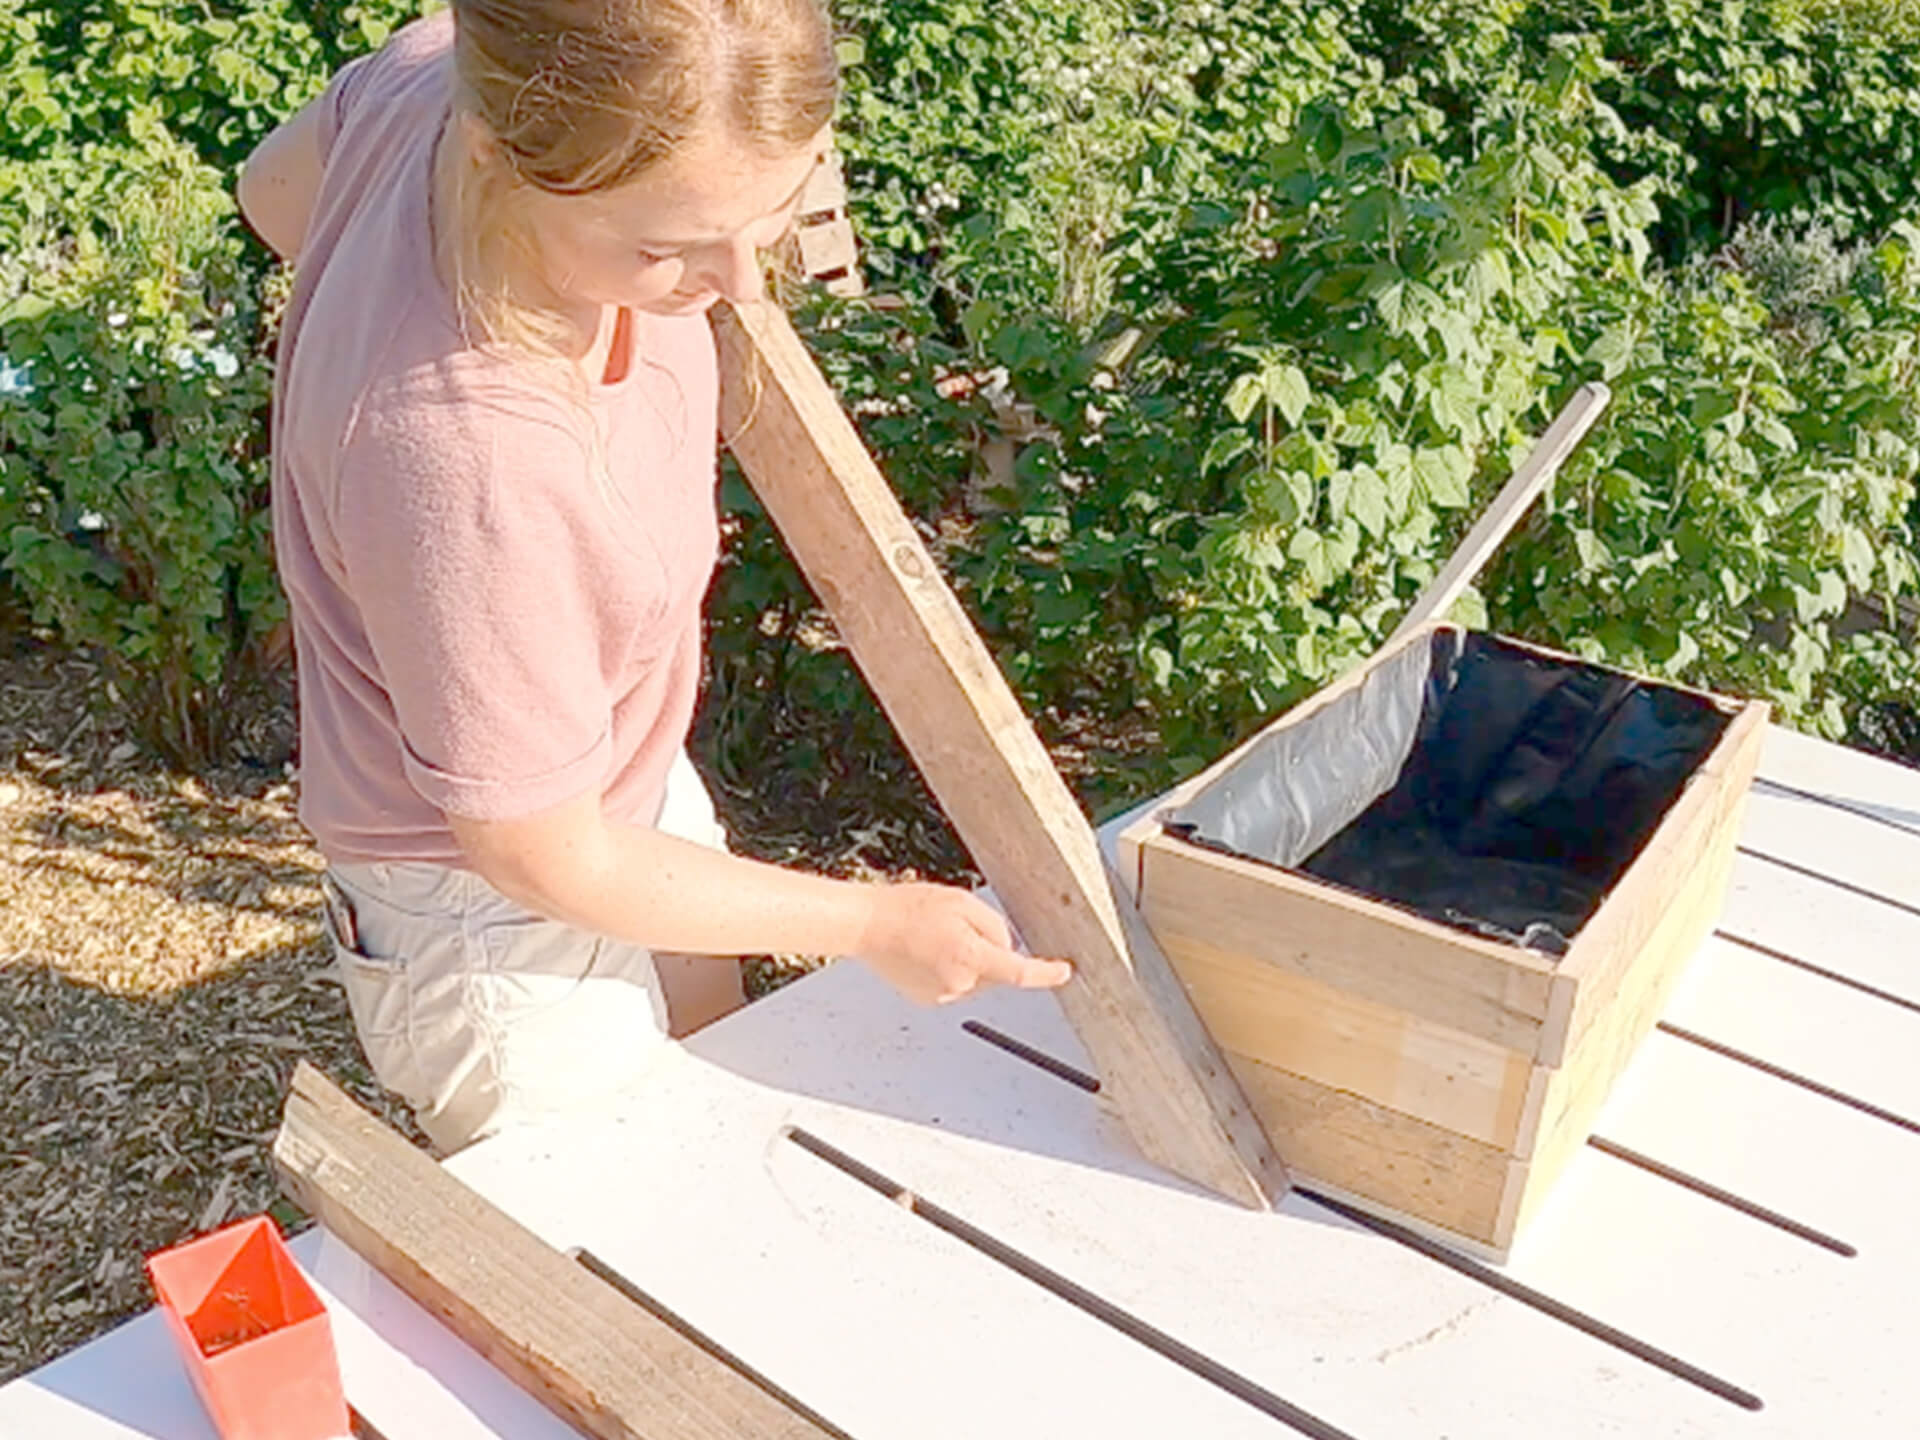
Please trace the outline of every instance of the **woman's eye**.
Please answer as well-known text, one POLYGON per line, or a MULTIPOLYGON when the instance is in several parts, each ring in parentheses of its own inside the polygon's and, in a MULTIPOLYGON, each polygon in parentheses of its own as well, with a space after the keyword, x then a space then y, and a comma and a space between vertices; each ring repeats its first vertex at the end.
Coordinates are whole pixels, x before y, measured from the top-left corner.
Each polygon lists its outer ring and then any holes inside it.
POLYGON ((640 248, 636 253, 643 263, 658 264, 678 257, 672 254, 656 252, 640 248))

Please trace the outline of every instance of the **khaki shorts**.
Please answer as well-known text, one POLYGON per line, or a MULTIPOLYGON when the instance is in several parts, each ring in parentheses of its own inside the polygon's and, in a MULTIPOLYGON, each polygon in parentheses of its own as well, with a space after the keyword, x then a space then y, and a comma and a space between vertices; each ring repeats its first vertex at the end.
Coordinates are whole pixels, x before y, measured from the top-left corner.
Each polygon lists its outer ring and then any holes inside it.
MULTIPOLYGON (((421 862, 332 864, 323 877, 325 920, 358 1034, 376 1079, 409 1103, 434 1146, 446 1154, 510 1125, 534 1123, 635 1087, 667 1040, 667 1014, 650 951, 539 916, 501 894, 474 872, 421 862)), ((670 777, 660 829, 721 848, 725 842, 697 773, 682 755, 670 777)))

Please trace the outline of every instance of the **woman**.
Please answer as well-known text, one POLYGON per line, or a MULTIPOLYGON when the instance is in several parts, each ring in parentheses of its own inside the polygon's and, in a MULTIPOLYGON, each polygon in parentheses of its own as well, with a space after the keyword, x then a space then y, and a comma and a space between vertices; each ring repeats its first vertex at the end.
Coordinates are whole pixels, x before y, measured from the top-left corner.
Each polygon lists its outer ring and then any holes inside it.
POLYGON ((830 27, 813 0, 460 0, 339 73, 323 95, 266 139, 245 167, 239 199, 252 225, 297 268, 281 337, 274 432, 274 534, 300 655, 302 815, 328 857, 327 912, 358 1030, 377 1076, 410 1102, 441 1149, 634 1083, 666 1028, 654 952, 858 954, 910 998, 939 1003, 988 983, 1057 986, 1069 967, 1017 954, 997 914, 951 886, 842 883, 726 855, 684 751, 700 670, 700 605, 716 556, 716 352, 704 312, 716 301, 759 298, 763 251, 784 236, 826 146, 837 81, 830 27))

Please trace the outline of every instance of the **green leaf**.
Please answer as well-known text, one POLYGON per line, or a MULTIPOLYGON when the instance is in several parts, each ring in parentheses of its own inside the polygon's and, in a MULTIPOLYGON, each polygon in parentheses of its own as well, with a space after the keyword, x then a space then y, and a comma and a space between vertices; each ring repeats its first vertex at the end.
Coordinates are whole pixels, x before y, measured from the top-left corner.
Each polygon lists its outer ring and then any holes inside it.
POLYGON ((1603 377, 1609 380, 1616 379, 1626 369, 1632 358, 1634 347, 1634 337, 1631 328, 1624 323, 1609 327, 1590 345, 1584 358, 1586 364, 1600 366, 1603 377))
POLYGON ((1201 460, 1201 474, 1210 474, 1227 466, 1253 448, 1255 442, 1252 434, 1244 429, 1226 429, 1217 434, 1209 444, 1201 460))
POLYGON ((1457 445, 1434 448, 1424 448, 1415 452, 1413 459, 1414 472, 1432 503, 1440 508, 1461 508, 1471 502, 1469 483, 1471 467, 1464 452, 1457 445))
POLYGON ((1294 532, 1287 549, 1288 556, 1303 563, 1314 590, 1324 589, 1331 582, 1333 574, 1326 541, 1318 532, 1303 528, 1294 532))
POLYGON ((1286 419, 1290 426, 1298 426, 1311 396, 1310 385, 1305 375, 1297 366, 1282 365, 1269 368, 1264 375, 1264 389, 1267 397, 1286 419))
POLYGON ((1372 467, 1362 465, 1354 467, 1347 497, 1347 510, 1370 536, 1383 537, 1387 531, 1391 500, 1386 483, 1372 467))
POLYGON ((1875 550, 1868 536, 1856 526, 1848 525, 1842 531, 1842 563, 1848 583, 1855 592, 1870 591, 1877 564, 1875 550))
POLYGON ((1491 622, 1485 598, 1476 586, 1468 586, 1451 607, 1447 618, 1470 629, 1486 630, 1491 628, 1491 622))
POLYGON ((1261 375, 1250 372, 1239 376, 1230 385, 1225 398, 1226 409, 1235 421, 1244 422, 1251 416, 1255 407, 1260 404, 1265 394, 1261 375))
POLYGON ((1576 552, 1580 560, 1583 572, 1590 574, 1608 569, 1612 564, 1612 555, 1608 548, 1596 533, 1589 529, 1577 528, 1572 532, 1576 552))

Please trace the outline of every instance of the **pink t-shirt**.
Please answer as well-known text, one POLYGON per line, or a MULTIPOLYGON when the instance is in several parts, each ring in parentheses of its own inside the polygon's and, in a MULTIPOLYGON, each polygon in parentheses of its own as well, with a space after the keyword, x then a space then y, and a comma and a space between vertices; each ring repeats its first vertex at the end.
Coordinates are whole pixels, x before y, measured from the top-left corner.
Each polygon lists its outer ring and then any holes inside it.
POLYGON ((280 338, 273 448, 273 511, 278 564, 290 600, 300 664, 302 819, 337 861, 417 860, 462 863, 445 814, 488 820, 523 816, 593 791, 611 818, 648 825, 658 818, 667 771, 689 728, 700 675, 701 602, 716 559, 716 347, 706 318, 633 315, 633 359, 623 380, 572 391, 539 364, 515 363, 465 346, 431 258, 431 158, 449 109, 452 26, 445 13, 400 31, 383 51, 343 69, 324 95, 326 166, 280 338))

